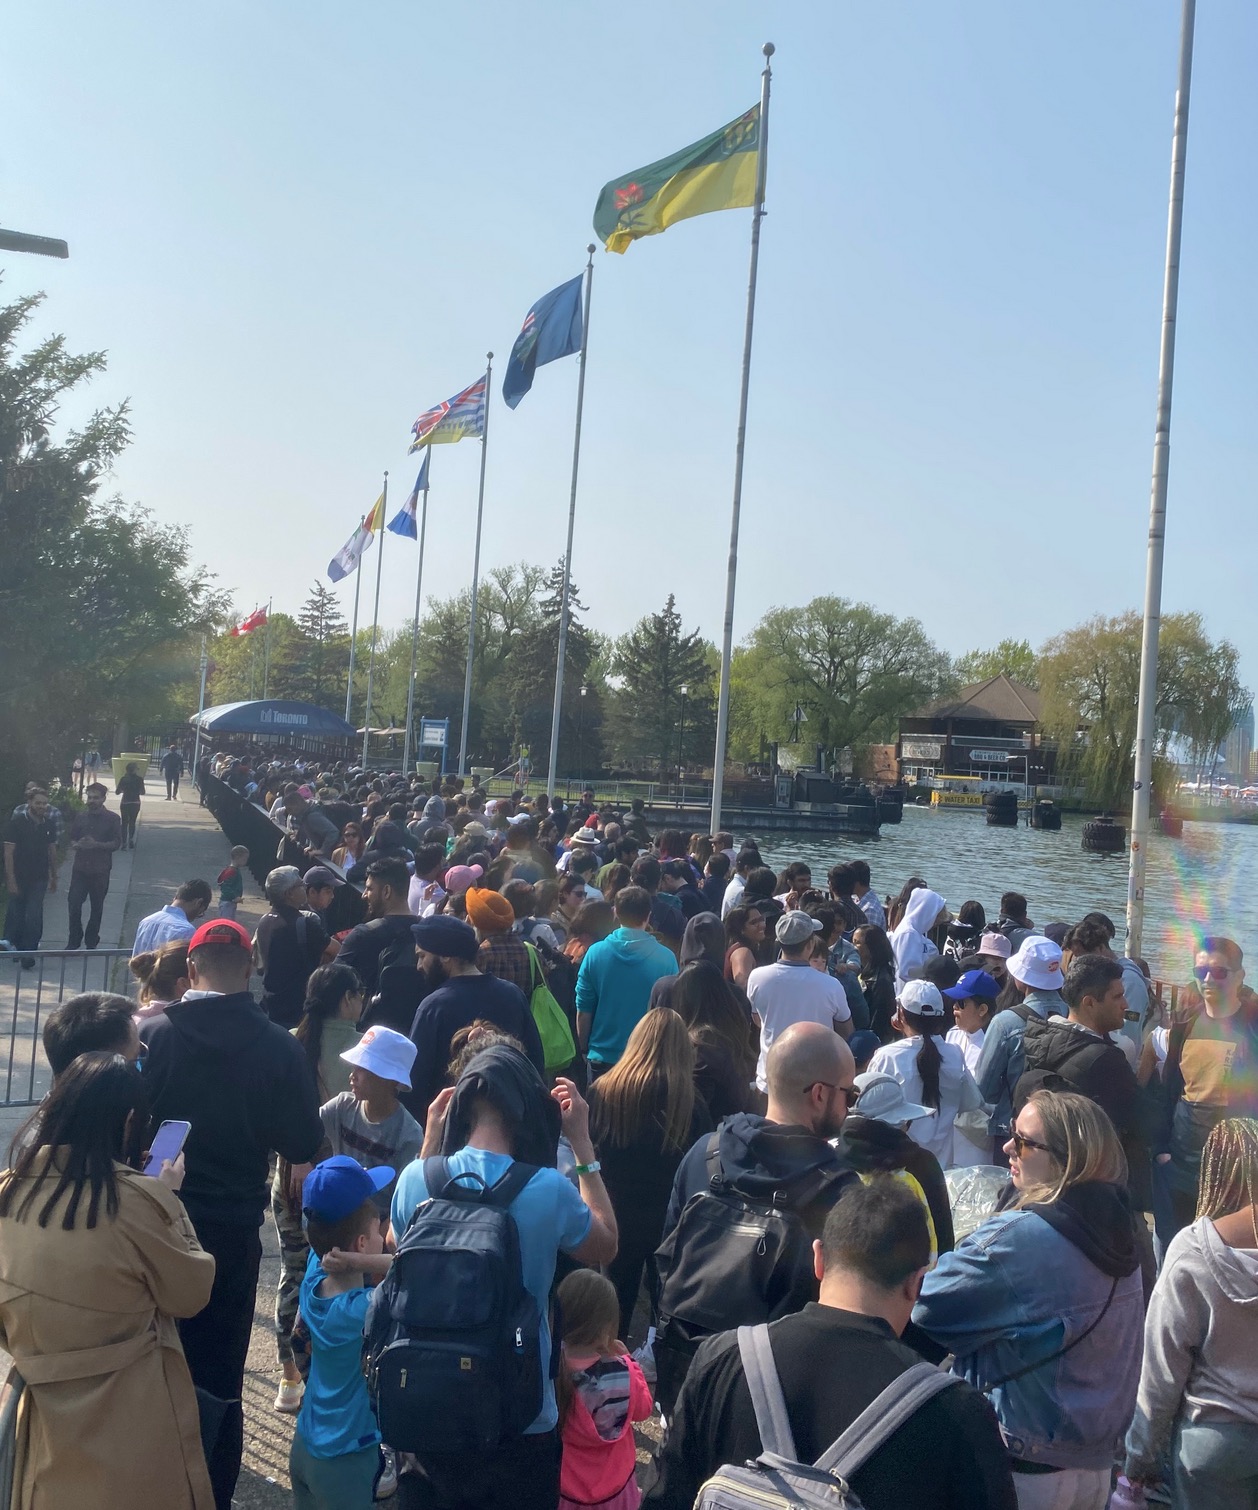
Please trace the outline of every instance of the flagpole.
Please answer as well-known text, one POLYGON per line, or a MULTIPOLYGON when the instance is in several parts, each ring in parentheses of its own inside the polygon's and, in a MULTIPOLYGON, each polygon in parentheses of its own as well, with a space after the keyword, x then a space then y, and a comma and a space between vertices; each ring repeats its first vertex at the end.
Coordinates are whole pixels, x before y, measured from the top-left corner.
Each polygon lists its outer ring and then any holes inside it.
POLYGON ((264 648, 264 657, 263 700, 267 699, 269 695, 269 672, 271 648, 271 617, 273 602, 273 598, 269 598, 267 611, 266 632, 264 648))
POLYGON ((770 60, 775 51, 774 44, 767 42, 761 48, 766 61, 762 74, 757 169, 752 224, 749 275, 742 362, 729 552, 724 617, 711 805, 711 833, 720 829, 724 770, 728 732, 731 663, 741 501, 760 236, 766 183, 771 69, 770 60))
POLYGON ((1144 898, 1156 724, 1156 692, 1169 467, 1170 435, 1185 167, 1195 18, 1195 0, 1183 0, 1173 132, 1158 388, 1153 459, 1137 724, 1126 925, 1126 954, 1135 958, 1143 953, 1144 898))
POLYGON ((414 613, 412 629, 411 652, 404 745, 403 771, 410 775, 410 755, 412 744, 419 616, 421 609, 421 600, 431 455, 430 446, 424 462, 425 485, 423 491, 419 530, 417 576, 414 613))
POLYGON ((375 653, 376 649, 384 538, 385 530, 384 521, 387 510, 387 495, 388 473, 386 469, 384 476, 381 504, 379 514, 379 527, 374 533, 379 535, 372 631, 370 646, 365 708, 362 765, 367 768, 375 653))
POLYGON ((588 257, 585 280, 582 339, 579 357, 578 380, 567 536, 564 563, 555 688, 552 717, 547 789, 548 798, 553 799, 555 791, 560 733, 567 639, 569 627, 572 560, 586 368, 591 303, 594 244, 587 246, 588 257))
MULTIPOLYGON (((347 723, 351 723, 352 695, 356 655, 356 639, 358 624, 361 581, 361 550, 355 565, 355 587, 351 634, 351 640, 345 718, 347 723)), ((360 521, 360 531, 365 524, 366 515, 360 521)))
POLYGON ((466 758, 471 697, 480 554, 489 421, 492 363, 493 355, 492 351, 487 354, 487 364, 485 380, 485 412, 481 438, 482 443, 470 608, 466 667, 457 775, 466 775, 466 758))

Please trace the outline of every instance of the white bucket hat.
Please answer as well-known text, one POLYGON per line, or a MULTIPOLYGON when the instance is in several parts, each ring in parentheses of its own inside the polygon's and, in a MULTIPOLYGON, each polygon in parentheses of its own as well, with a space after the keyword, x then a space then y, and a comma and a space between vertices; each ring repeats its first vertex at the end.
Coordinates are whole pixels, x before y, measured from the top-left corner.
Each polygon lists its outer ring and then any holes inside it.
POLYGON ((386 1080, 397 1082, 407 1089, 412 1089, 411 1070, 416 1057, 416 1045, 406 1036, 388 1027, 369 1027, 359 1041, 339 1056, 345 1062, 357 1066, 386 1080))
POLYGON ((1017 952, 1008 962, 1008 971, 1016 981, 1035 990, 1060 991, 1063 982, 1062 967, 1062 949, 1047 937, 1033 935, 1025 939, 1017 952))
POLYGON ((891 1124, 898 1125, 935 1115, 931 1108, 907 1100, 903 1086, 893 1076, 880 1072, 866 1071, 855 1076, 855 1084, 860 1091, 855 1114, 891 1124))

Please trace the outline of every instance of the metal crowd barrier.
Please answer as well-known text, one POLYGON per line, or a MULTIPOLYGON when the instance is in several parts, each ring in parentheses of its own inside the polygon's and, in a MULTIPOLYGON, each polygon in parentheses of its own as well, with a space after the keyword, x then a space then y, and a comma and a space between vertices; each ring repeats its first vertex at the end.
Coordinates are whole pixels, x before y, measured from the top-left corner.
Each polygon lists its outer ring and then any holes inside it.
MULTIPOLYGON (((288 831, 275 823, 263 808, 247 800, 224 782, 206 773, 201 793, 205 805, 215 818, 231 845, 244 845, 250 852, 249 871, 261 888, 269 872, 279 866, 292 865, 304 872, 316 863, 307 857, 288 831)), ((363 921, 364 907, 360 888, 348 881, 338 887, 327 921, 333 934, 363 921)), ((339 875, 343 873, 329 861, 318 861, 339 875)))
POLYGON ((42 949, 23 953, 0 953, 0 1044, 7 1036, 7 1060, 0 1106, 36 1105, 45 1093, 52 1075, 42 1052, 41 1037, 47 1015, 69 997, 90 991, 125 991, 125 966, 131 952, 125 948, 89 950, 42 949), (28 969, 22 964, 24 960, 35 961, 28 969))

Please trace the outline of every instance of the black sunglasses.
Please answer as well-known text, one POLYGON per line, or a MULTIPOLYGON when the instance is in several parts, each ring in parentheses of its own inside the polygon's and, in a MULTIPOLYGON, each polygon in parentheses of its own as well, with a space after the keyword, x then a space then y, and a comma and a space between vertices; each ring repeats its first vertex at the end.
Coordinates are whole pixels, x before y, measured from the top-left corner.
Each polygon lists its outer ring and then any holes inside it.
POLYGON ((844 1097, 849 1109, 858 1102, 861 1092, 860 1088, 854 1087, 840 1086, 829 1082, 815 1081, 803 1087, 803 1094, 808 1094, 815 1086, 820 1085, 826 1088, 840 1092, 844 1097))
POLYGON ((1204 982, 1208 979, 1219 982, 1226 981, 1231 974, 1235 973, 1232 967, 1222 966, 1199 966, 1194 968, 1193 975, 1200 982, 1204 982))

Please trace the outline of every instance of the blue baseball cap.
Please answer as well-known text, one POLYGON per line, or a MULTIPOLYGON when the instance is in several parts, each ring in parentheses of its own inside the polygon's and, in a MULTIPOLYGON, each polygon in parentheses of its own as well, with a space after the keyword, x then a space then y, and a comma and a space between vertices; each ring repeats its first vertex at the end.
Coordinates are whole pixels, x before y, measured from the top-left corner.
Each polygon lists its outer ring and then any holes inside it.
POLYGON ((942 992, 943 996, 955 1001, 961 1001, 972 998, 994 1000, 999 996, 1000 988, 994 977, 982 970, 976 969, 964 973, 955 986, 946 989, 942 992))
POLYGON ((343 1220, 393 1181, 396 1171, 383 1165, 367 1170, 350 1156, 335 1155, 316 1166, 304 1180, 302 1190, 303 1213, 325 1222, 333 1223, 343 1220))

